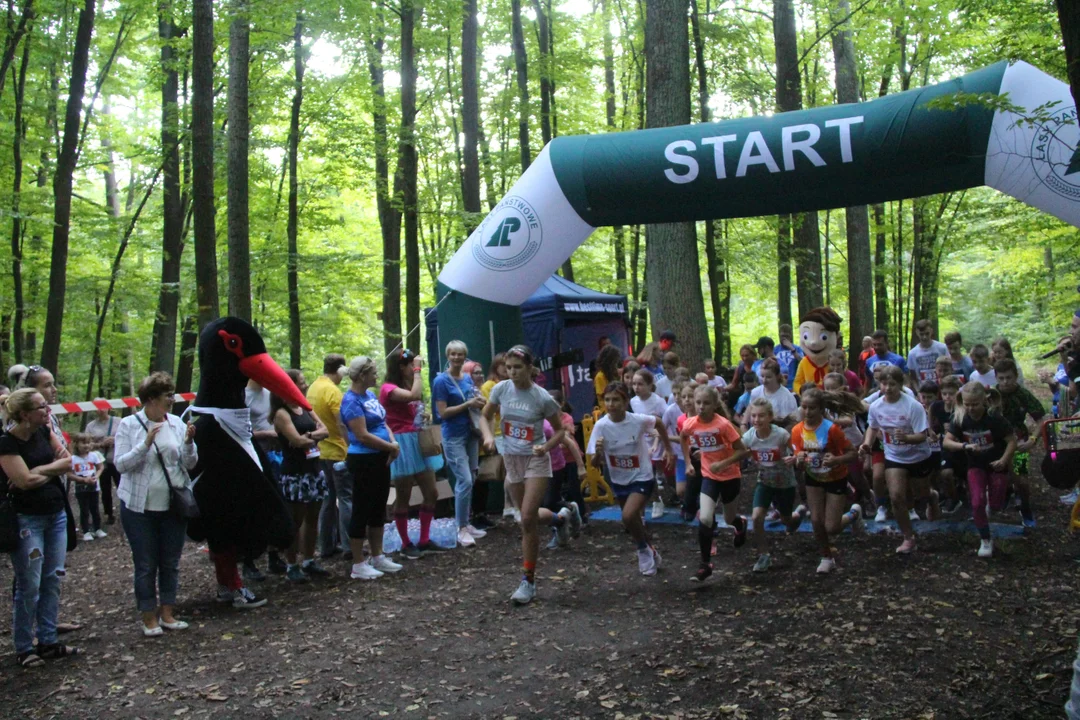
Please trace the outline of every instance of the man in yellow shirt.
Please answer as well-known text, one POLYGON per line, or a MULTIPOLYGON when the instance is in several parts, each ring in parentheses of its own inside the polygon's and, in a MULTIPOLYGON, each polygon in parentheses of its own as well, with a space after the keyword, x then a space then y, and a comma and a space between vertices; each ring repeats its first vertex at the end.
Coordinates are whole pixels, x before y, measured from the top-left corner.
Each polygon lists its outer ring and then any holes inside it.
POLYGON ((346 470, 335 470, 335 464, 345 461, 347 453, 345 434, 340 422, 340 409, 343 393, 340 387, 347 364, 343 354, 331 353, 324 358, 323 374, 308 386, 307 398, 317 415, 329 432, 329 437, 319 442, 320 466, 326 476, 329 492, 323 502, 318 521, 318 547, 321 557, 326 558, 343 551, 342 545, 348 545, 348 529, 352 511, 352 478, 346 470))

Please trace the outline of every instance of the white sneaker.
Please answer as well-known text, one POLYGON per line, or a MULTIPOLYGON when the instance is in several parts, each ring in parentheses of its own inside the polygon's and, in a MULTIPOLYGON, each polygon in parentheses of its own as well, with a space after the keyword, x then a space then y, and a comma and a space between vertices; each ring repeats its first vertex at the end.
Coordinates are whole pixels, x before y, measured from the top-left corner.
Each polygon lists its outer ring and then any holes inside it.
POLYGON ((811 516, 809 509, 805 504, 799 504, 793 513, 793 515, 797 515, 802 520, 809 520, 811 516))
POLYGON ((94 535, 90 532, 86 532, 82 537, 83 542, 84 541, 92 541, 95 539, 94 535))
POLYGON ((98 539, 104 538, 107 537, 107 533, 104 531, 100 529, 99 529, 94 532, 94 537, 98 539))
POLYGON ((571 515, 570 516, 570 532, 572 538, 577 538, 580 534, 583 521, 579 507, 576 502, 569 502, 568 504, 571 515))
POLYGON ((646 548, 637 550, 639 565, 639 573, 645 576, 651 576, 656 574, 656 562, 651 548, 647 547, 646 548))
POLYGON ((876 512, 874 520, 877 523, 881 523, 886 522, 887 518, 887 510, 885 506, 879 505, 876 512))
POLYGON ((651 550, 654 559, 655 567, 658 571, 661 568, 662 560, 660 553, 654 547, 650 545, 649 549, 651 550))
POLYGON ((835 569, 836 565, 834 560, 830 557, 823 557, 820 562, 817 568, 817 574, 829 574, 835 569))
POLYGON ((369 561, 353 564, 350 576, 352 579, 369 580, 373 580, 381 577, 385 574, 372 566, 369 561))
POLYGON ((463 547, 475 547, 476 543, 473 535, 469 532, 467 528, 463 527, 458 529, 457 540, 459 545, 463 547))
POLYGON ((663 517, 664 513, 664 506, 663 502, 658 500, 653 503, 652 505, 650 517, 655 520, 663 517))
POLYGON ((980 547, 977 554, 979 558, 990 558, 993 554, 993 543, 992 539, 981 539, 980 547))
POLYGON ((373 557, 369 561, 370 565, 376 570, 382 573, 395 573, 400 571, 404 567, 400 564, 391 561, 385 554, 373 557))
POLYGON ((519 586, 511 596, 511 601, 517 605, 523 605, 529 603, 535 598, 536 592, 536 588, 535 583, 531 583, 523 578, 519 586))
POLYGON ((521 513, 519 509, 514 508, 512 512, 513 512, 514 521, 519 524, 521 523, 521 513))
POLYGON ((912 521, 916 521, 920 520, 918 513, 913 509, 909 509, 909 519, 912 521))
POLYGON ((512 506, 505 506, 503 510, 502 516, 505 518, 510 517, 514 517, 515 513, 515 508, 512 506))
POLYGON ((861 535, 865 529, 865 523, 863 518, 862 507, 858 504, 854 504, 850 510, 854 516, 851 524, 852 534, 855 535, 861 535))
POLYGON ((569 543, 571 528, 571 511, 567 508, 563 508, 558 512, 557 516, 562 519, 562 524, 556 527, 557 539, 559 547, 566 547, 569 543))
POLYGON ((1080 497, 1080 493, 1075 489, 1070 492, 1060 496, 1059 500, 1063 504, 1071 506, 1075 504, 1080 497))
POLYGON ((473 525, 469 524, 465 528, 468 532, 475 539, 479 539, 485 537, 487 534, 487 532, 474 527, 473 525))

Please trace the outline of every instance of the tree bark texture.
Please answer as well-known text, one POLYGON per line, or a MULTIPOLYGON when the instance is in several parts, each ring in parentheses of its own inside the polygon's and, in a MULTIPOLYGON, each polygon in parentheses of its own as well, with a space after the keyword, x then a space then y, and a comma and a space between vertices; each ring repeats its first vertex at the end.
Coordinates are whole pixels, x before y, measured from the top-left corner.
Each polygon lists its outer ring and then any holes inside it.
POLYGON ((250 125, 248 87, 249 83, 250 6, 247 0, 231 0, 232 19, 229 35, 227 108, 228 112, 227 163, 227 225, 229 290, 228 303, 229 314, 250 322, 252 318, 250 264, 249 208, 249 164, 248 160, 250 125))
MULTIPOLYGON (((679 339, 679 356, 691 367, 698 367, 710 353, 700 279, 700 267, 694 222, 647 225, 646 234, 646 268, 651 324, 654 337, 664 330, 672 330, 679 339)), ((689 124, 690 118, 689 42, 687 16, 688 0, 655 0, 646 5, 645 47, 647 68, 646 91, 646 121, 649 128, 689 124)))
POLYGON ((519 149, 521 160, 522 172, 528 169, 531 162, 531 154, 529 146, 529 115, 528 64, 521 18, 521 5, 520 0, 511 0, 512 19, 512 44, 514 55, 518 90, 519 142, 519 149))
MULTIPOLYGON (((614 66, 614 41, 610 26, 611 17, 609 5, 609 0, 602 0, 602 15, 604 30, 604 62, 606 124, 609 131, 616 131, 616 90, 614 66)), ((616 291, 621 294, 628 293, 627 280, 625 230, 623 226, 617 224, 613 229, 613 250, 615 257, 616 279, 616 291)))
POLYGON ((461 58, 462 80, 462 126, 464 137, 462 185, 462 199, 465 212, 465 233, 469 235, 478 223, 481 210, 480 187, 480 170, 478 149, 480 120, 479 111, 478 66, 478 0, 465 0, 462 28, 462 53, 461 58))
POLYGON ((213 59, 214 45, 212 0, 192 0, 192 113, 191 126, 192 168, 196 290, 198 325, 200 329, 220 316, 218 291, 214 183, 214 144, 213 59))
POLYGON ((289 315, 290 368, 300 368, 302 363, 301 350, 301 324, 299 300, 298 273, 299 256, 298 247, 298 182, 297 165, 300 129, 300 115, 303 98, 303 80, 305 68, 305 53, 302 41, 304 22, 303 13, 298 11, 293 36, 294 62, 294 91, 291 108, 288 148, 288 171, 289 179, 287 228, 288 246, 287 275, 289 315))
MULTIPOLYGON (((24 319, 25 311, 22 275, 22 266, 24 227, 20 214, 23 167, 22 144, 26 136, 26 124, 23 118, 26 78, 30 55, 30 35, 26 34, 15 91, 15 102, 13 120, 12 156, 13 162, 12 199, 12 232, 11 236, 12 274, 14 309, 12 321, 13 353, 15 363, 24 363, 24 319)), ((1 337, 7 337, 6 332, 1 337)))
MULTIPOLYGON (((414 30, 423 11, 410 0, 403 0, 401 8, 402 16, 400 68, 402 122, 399 145, 399 169, 402 179, 403 201, 404 238, 406 257, 406 325, 410 333, 404 344, 415 353, 420 351, 420 262, 418 232, 417 197, 417 154, 415 128, 417 71, 414 44, 414 30)), ((480 202, 477 196, 477 211, 480 202)))
POLYGON ((1076 105, 1080 108, 1080 0, 1056 0, 1057 11, 1062 34, 1066 58, 1066 67, 1072 96, 1076 105))

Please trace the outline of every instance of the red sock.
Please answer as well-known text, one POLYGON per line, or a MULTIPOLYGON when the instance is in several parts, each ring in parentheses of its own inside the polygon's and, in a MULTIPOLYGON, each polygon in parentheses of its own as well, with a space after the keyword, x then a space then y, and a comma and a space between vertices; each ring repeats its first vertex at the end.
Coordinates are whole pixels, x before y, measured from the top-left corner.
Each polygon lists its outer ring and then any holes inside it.
POLYGON ((430 539, 430 527, 434 516, 435 510, 434 506, 422 505, 419 512, 420 522, 420 544, 424 545, 428 543, 430 539))
POLYGON ((411 543, 408 534, 408 520, 409 518, 407 509, 402 511, 395 511, 394 515, 394 519, 399 535, 401 538, 403 547, 408 547, 411 543))
POLYGON ((527 561, 523 563, 523 568, 524 576, 527 581, 531 583, 535 583, 535 563, 531 563, 527 561))
POLYGON ((210 556, 214 565, 217 582, 228 589, 234 591, 240 589, 243 585, 240 575, 237 569, 237 558, 235 549, 230 548, 225 551, 211 551, 210 556))

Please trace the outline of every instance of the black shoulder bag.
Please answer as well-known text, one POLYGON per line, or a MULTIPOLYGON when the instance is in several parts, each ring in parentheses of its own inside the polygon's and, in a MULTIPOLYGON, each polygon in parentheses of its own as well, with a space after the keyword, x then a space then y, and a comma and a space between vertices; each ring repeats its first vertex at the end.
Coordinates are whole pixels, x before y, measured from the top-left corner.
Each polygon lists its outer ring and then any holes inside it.
MULTIPOLYGON (((185 485, 179 487, 172 485, 169 473, 155 441, 152 443, 158 460, 166 478, 169 489, 169 511, 179 519, 188 520, 200 517, 200 511, 191 489, 185 485)), ((149 428, 139 415, 134 415, 142 427, 149 433, 149 428)), ((168 424, 167 417, 164 423, 168 424)))

